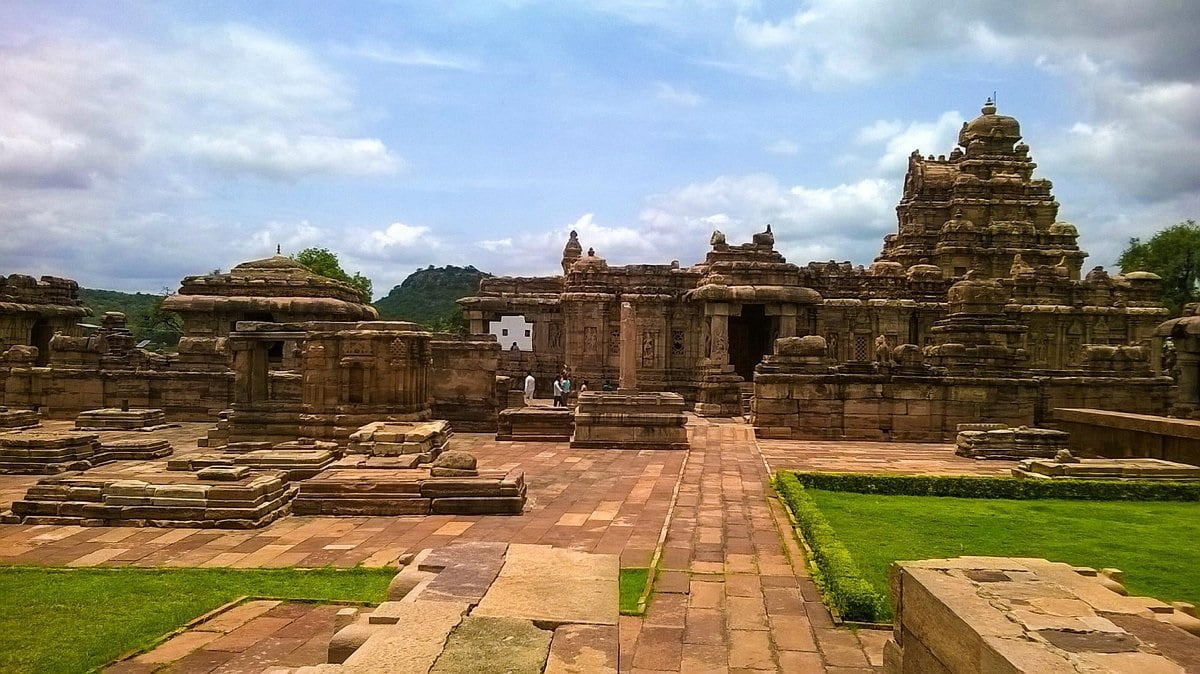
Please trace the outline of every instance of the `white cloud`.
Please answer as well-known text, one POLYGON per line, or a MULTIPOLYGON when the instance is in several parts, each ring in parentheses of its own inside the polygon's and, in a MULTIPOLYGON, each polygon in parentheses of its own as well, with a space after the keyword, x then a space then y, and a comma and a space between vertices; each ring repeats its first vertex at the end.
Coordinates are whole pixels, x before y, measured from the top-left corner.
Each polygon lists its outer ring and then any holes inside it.
POLYGON ((445 52, 433 51, 422 48, 411 48, 403 51, 385 44, 361 44, 353 47, 335 46, 337 52, 391 65, 432 68, 437 69, 467 71, 475 71, 481 68, 475 60, 459 55, 445 52))
POLYGON ((1195 3, 1161 3, 1153 5, 1133 5, 1126 3, 1090 3, 1085 10, 1071 3, 1012 2, 1000 4, 983 0, 967 0, 951 3, 923 0, 899 3, 876 0, 815 0, 783 18, 763 17, 756 6, 741 12, 734 21, 733 34, 750 58, 765 57, 796 81, 822 86, 837 86, 868 81, 930 64, 956 59, 987 59, 993 62, 1041 59, 1061 61, 1085 54, 1100 62, 1118 63, 1131 71, 1157 80, 1193 77, 1200 60, 1200 49, 1192 38, 1193 27, 1200 21, 1200 6, 1195 3))
POLYGON ((415 246, 435 246, 435 242, 430 236, 430 228, 426 226, 412 225, 400 222, 394 222, 384 229, 370 232, 369 238, 371 246, 382 252, 399 248, 411 248, 415 246))
POLYGON ((592 213, 585 214, 572 223, 543 232, 520 235, 510 239, 477 242, 478 249, 503 253, 488 271, 526 275, 534 273, 556 273, 560 252, 570 230, 576 230, 585 249, 591 247, 611 264, 649 263, 664 264, 675 258, 686 266, 703 260, 711 233, 719 228, 731 243, 749 241, 752 234, 772 224, 779 250, 798 264, 834 256, 868 261, 877 253, 883 234, 894 225, 894 204, 900 190, 896 181, 871 179, 823 188, 784 184, 771 175, 756 174, 740 176, 721 176, 710 181, 694 183, 649 198, 633 226, 599 224, 592 213))
POLYGON ((347 81, 307 49, 275 36, 240 25, 171 30, 152 42, 88 38, 27 40, 0 48, 0 186, 0 218, 7 236, 0 238, 0 265, 14 271, 65 275, 104 287, 155 290, 183 276, 273 252, 277 243, 297 250, 308 245, 342 246, 341 230, 311 225, 272 223, 258 227, 231 214, 223 223, 206 216, 200 197, 221 192, 227 180, 252 176, 271 181, 292 182, 312 176, 387 174, 404 164, 381 140, 360 132, 353 91, 347 81), (189 213, 178 208, 182 199, 192 200, 189 213))
POLYGON ((875 150, 882 144, 882 153, 874 163, 874 173, 895 178, 901 177, 906 172, 908 158, 913 151, 919 150, 926 154, 945 154, 956 145, 958 132, 964 120, 958 111, 946 111, 933 121, 913 121, 906 123, 896 120, 879 120, 860 130, 856 137, 856 144, 875 150))
POLYGON ((312 174, 360 175, 393 172, 403 163, 378 139, 345 132, 354 116, 349 85, 302 47, 241 25, 215 28, 190 28, 164 36, 161 46, 119 41, 41 41, 0 50, 0 68, 7 74, 0 82, 0 118, 7 120, 0 134, 0 182, 9 186, 52 186, 86 188, 98 180, 118 178, 136 162, 158 158, 197 159, 218 172, 248 173, 272 180, 293 180, 312 174))
POLYGON ((350 175, 393 174, 401 163, 380 140, 373 138, 349 138, 304 135, 292 136, 276 132, 261 133, 248 130, 237 130, 217 136, 191 136, 185 146, 187 152, 221 170, 233 173, 242 172, 280 180, 292 180, 310 175, 330 172, 350 175))
POLYGON ((791 156, 797 155, 800 150, 800 145, 794 141, 786 139, 778 139, 765 146, 764 150, 769 153, 778 155, 791 156))
POLYGON ((686 87, 673 85, 668 83, 658 82, 655 87, 656 97, 660 100, 668 103, 690 107, 694 107, 703 102, 703 98, 699 95, 686 87))

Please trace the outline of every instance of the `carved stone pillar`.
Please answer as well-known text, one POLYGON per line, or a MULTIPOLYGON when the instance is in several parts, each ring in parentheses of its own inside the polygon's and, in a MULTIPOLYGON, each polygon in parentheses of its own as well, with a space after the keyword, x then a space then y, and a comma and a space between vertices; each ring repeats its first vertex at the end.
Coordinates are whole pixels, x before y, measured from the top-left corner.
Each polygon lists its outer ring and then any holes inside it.
POLYGON ((637 324, 632 304, 628 302, 623 302, 621 308, 619 358, 620 365, 619 376, 619 391, 624 392, 633 392, 637 390, 637 371, 638 337, 637 324))
POLYGON ((1177 401, 1177 405, 1189 407, 1193 409, 1200 405, 1200 353, 1193 350, 1196 346, 1194 338, 1189 338, 1182 343, 1177 351, 1176 361, 1179 374, 1177 401))
POLYGON ((712 365, 720 366, 729 365, 728 318, 728 308, 725 306, 725 312, 720 314, 714 313, 710 319, 710 345, 709 360, 712 365))

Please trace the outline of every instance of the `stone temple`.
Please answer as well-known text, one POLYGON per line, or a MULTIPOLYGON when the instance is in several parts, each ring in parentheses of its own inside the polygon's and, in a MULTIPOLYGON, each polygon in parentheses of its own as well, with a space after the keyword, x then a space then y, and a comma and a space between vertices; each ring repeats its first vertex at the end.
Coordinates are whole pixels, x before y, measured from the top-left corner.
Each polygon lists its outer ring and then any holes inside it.
POLYGON ((781 471, 1000 476, 1029 488, 1137 481, 1188 494, 1200 476, 1200 304, 1169 320, 1155 274, 1086 271, 1076 227, 1060 220, 1050 181, 1039 177, 1017 122, 988 101, 947 155, 910 155, 895 228, 872 263, 787 261, 769 224, 745 243, 714 231, 702 262, 611 265, 571 232, 554 277, 485 277, 474 295, 458 299, 469 329, 456 335, 406 321, 383 321, 353 286, 320 276, 280 254, 185 279, 162 306, 183 318, 178 351, 165 354, 138 348, 122 313, 92 316, 71 279, 10 274, 0 283, 0 564, 92 566, 398 567, 383 602, 374 607, 244 598, 197 620, 164 642, 110 664, 113 671, 375 672, 474 671, 480 661, 530 672, 715 671, 963 672, 1004 671, 1200 671, 1200 618, 1191 604, 1128 596, 1120 572, 1026 558, 969 557, 896 563, 892 576, 895 631, 841 629, 843 617, 827 606, 772 481, 781 471), (629 569, 648 575, 635 615, 617 615, 629 569), (548 405, 552 380, 565 371, 576 385, 564 406, 548 405), (527 372, 537 379, 533 402, 522 396, 527 372))
POLYGON ((891 423, 852 418, 845 434, 832 426, 812 428, 793 411, 796 397, 772 384, 755 386, 755 370, 765 363, 769 377, 802 376, 839 384, 841 393, 823 394, 850 416, 889 416, 874 399, 862 399, 850 382, 893 387, 875 399, 906 398, 905 388, 934 386, 946 397, 967 376, 988 373, 987 385, 974 384, 975 407, 941 412, 909 436, 936 437, 947 434, 1000 391, 1019 399, 1004 419, 1033 424, 1052 406, 1101 406, 1152 412, 1165 411, 1167 383, 1151 375, 1155 355, 1154 330, 1167 314, 1156 299, 1160 278, 1145 272, 1114 277, 1098 267, 1085 274, 1075 226, 1061 221, 1049 180, 1034 177, 1035 166, 1015 118, 999 115, 989 99, 980 116, 964 125, 949 156, 910 156, 895 233, 885 237, 882 253, 867 267, 829 261, 797 266, 778 253, 770 226, 748 243, 734 244, 715 231, 705 261, 688 267, 672 264, 611 266, 572 234, 563 251, 561 276, 484 278, 477 295, 460 300, 473 334, 489 334, 502 322, 530 326, 532 349, 512 348, 499 333, 501 373, 516 378, 530 370, 545 386, 563 366, 595 389, 618 378, 619 306, 626 301, 636 309, 639 377, 648 389, 680 392, 700 415, 725 416, 741 413, 744 398, 764 392, 755 424, 774 434, 886 437, 891 423), (776 351, 777 340, 804 336, 805 366, 776 351), (791 407, 764 401, 778 397, 793 399, 791 407), (1128 372, 1140 379, 1131 390, 1128 372))

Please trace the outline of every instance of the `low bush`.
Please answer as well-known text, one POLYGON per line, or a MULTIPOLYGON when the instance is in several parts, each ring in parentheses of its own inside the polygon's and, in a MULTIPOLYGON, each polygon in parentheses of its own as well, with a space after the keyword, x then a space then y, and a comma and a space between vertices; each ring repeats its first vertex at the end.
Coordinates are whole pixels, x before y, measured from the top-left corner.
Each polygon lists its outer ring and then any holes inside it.
POLYGON ((995 476, 937 476, 798 472, 793 474, 800 485, 814 489, 884 495, 931 496, 1013 500, 1049 499, 1115 501, 1200 501, 1200 483, 1139 480, 1077 480, 1023 479, 995 476))
POLYGON ((876 591, 861 575, 849 551, 840 541, 813 501, 806 493, 796 474, 783 472, 776 475, 776 488, 790 508, 812 552, 817 571, 814 578, 827 603, 839 613, 843 619, 852 621, 873 622, 886 615, 886 598, 876 591))

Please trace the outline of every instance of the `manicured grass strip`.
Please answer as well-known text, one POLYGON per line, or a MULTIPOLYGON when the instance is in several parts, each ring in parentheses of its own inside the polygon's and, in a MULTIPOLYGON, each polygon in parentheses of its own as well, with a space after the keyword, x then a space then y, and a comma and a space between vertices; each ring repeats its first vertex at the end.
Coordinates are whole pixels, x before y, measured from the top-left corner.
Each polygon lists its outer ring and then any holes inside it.
POLYGON ((1156 501, 1200 501, 1200 484, 1193 482, 1114 480, 1074 480, 1022 479, 994 476, 932 476, 881 474, 811 473, 801 472, 795 474, 800 483, 807 488, 872 494, 1007 499, 1042 499, 1156 501))
POLYGON ((1035 557, 1095 568, 1114 567, 1125 571, 1125 583, 1131 594, 1151 596, 1164 601, 1200 601, 1200 502, 1161 502, 980 499, 882 495, 808 489, 808 495, 852 557, 873 590, 886 595, 889 567, 894 560, 919 560, 969 555, 1035 557))
POLYGON ((61 569, 0 567, 0 672, 80 672, 94 669, 132 650, 143 648, 192 619, 241 596, 259 596, 276 598, 381 602, 395 569, 308 570, 160 569, 61 569))
POLYGON ((886 586, 882 594, 861 576, 853 558, 807 493, 794 474, 783 472, 776 476, 776 488, 790 508, 812 552, 817 571, 813 576, 826 601, 845 620, 867 622, 877 621, 888 612, 886 586))
POLYGON ((649 577, 649 568, 621 568, 619 574, 620 602, 620 614, 625 615, 640 615, 639 602, 649 577))

